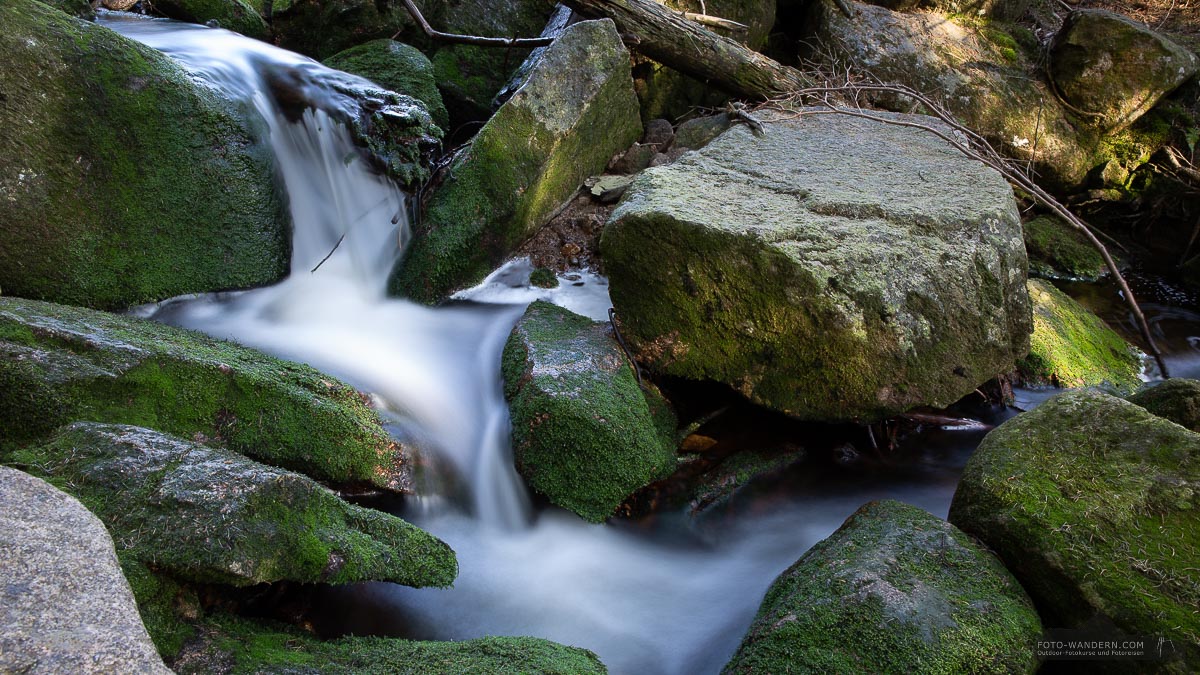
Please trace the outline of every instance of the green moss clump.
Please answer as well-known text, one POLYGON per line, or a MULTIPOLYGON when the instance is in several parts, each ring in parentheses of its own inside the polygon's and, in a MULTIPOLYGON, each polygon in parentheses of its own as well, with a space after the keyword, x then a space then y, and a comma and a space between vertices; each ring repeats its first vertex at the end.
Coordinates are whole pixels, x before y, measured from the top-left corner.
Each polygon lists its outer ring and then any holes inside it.
POLYGON ((1155 415, 1169 420, 1195 432, 1200 432, 1200 381, 1182 378, 1171 378, 1130 396, 1128 400, 1155 415))
MULTIPOLYGON (((548 675, 598 675, 608 672, 591 651, 530 637, 489 637, 458 642, 429 642, 380 637, 349 637, 328 641, 321 641, 290 627, 221 614, 212 616, 203 625, 199 650, 231 665, 233 674, 273 672, 378 675, 401 673, 416 675, 452 673, 487 675, 494 673, 540 673, 548 675)), ((203 667, 195 670, 175 664, 177 671, 183 674, 203 672, 203 667)))
POLYGON ((195 628, 185 617, 197 618, 201 612, 200 603, 195 591, 180 584, 167 574, 152 571, 144 564, 127 553, 118 550, 122 569, 136 600, 141 618, 160 655, 169 662, 195 634, 195 628))
POLYGON ((820 542, 774 581, 739 649, 723 671, 727 673, 850 673, 854 672, 921 673, 1033 673, 1038 663, 1032 648, 1042 632, 1039 619, 1024 591, 996 558, 955 527, 915 507, 891 501, 869 503, 857 511, 837 532, 820 542))
POLYGON ((532 304, 514 328, 503 353, 502 364, 506 396, 511 406, 513 447, 517 468, 534 489, 589 521, 600 522, 611 516, 626 497, 644 485, 669 475, 675 466, 674 422, 656 390, 640 388, 621 348, 609 334, 606 326, 540 300, 532 304))
POLYGON ((324 60, 325 65, 366 78, 388 90, 408 95, 423 102, 434 121, 441 129, 446 130, 448 125, 447 112, 435 82, 432 63, 415 47, 388 39, 380 39, 364 43, 338 53, 324 60))
POLYGON ((1107 274, 1108 270, 1102 256, 1084 235, 1052 216, 1039 216, 1023 225, 1025 245, 1030 258, 1031 271, 1046 278, 1094 281, 1107 274))
POLYGON ((0 417, 7 421, 0 431, 0 452, 33 442, 65 424, 78 420, 132 424, 184 437, 217 439, 229 448, 268 463, 300 471, 319 479, 340 483, 367 483, 398 490, 410 487, 401 449, 391 442, 377 416, 355 389, 306 366, 279 360, 249 349, 188 331, 135 318, 14 298, 0 298, 0 417))
POLYGON ((263 40, 267 39, 270 30, 257 9, 244 0, 154 0, 154 9, 170 18, 193 23, 206 23, 213 20, 222 28, 236 32, 252 38, 263 40))
POLYGON ((164 55, 94 24, 80 21, 33 0, 10 0, 0 5, 0 50, 6 62, 0 74, 5 100, 0 112, 0 216, 6 231, 0 242, 0 288, 7 294, 103 308, 118 308, 186 293, 258 286, 277 281, 287 273, 290 251, 289 222, 282 194, 276 185, 271 151, 257 136, 239 111, 193 80, 164 55))
POLYGON ((1066 628, 1109 623, 1128 635, 1171 638, 1182 662, 1156 664, 1164 672, 1189 672, 1185 664, 1200 663, 1200 593, 1194 564, 1200 557, 1200 436, 1126 401, 1095 391, 1084 390, 1061 393, 1032 411, 1013 418, 990 433, 967 464, 950 508, 949 519, 996 552, 1035 600, 1046 624, 1066 628))
POLYGON ((96 13, 89 0, 43 0, 45 4, 73 16, 90 21, 95 19, 96 13))
POLYGON ((1029 355, 1018 364, 1021 373, 1031 383, 1068 387, 1107 385, 1120 392, 1130 393, 1141 384, 1140 375, 1142 368, 1140 352, 1108 327, 1103 321, 1047 282, 1031 279, 1028 283, 1030 296, 1034 304, 1034 328, 1029 355))
POLYGON ((79 422, 66 427, 46 444, 17 451, 10 459, 76 497, 103 521, 115 539, 121 560, 132 560, 171 572, 174 577, 196 583, 214 583, 242 586, 281 581, 340 584, 364 581, 388 581, 413 586, 450 586, 458 571, 454 553, 442 542, 397 517, 349 504, 307 477, 258 463, 224 449, 208 447, 138 427, 79 422))
POLYGON ((553 288, 559 286, 559 281, 557 276, 554 271, 547 268, 540 267, 533 270, 530 276, 530 284, 537 287, 546 288, 553 288))
POLYGON ((487 123, 470 145, 455 158, 444 180, 431 197, 415 237, 390 277, 389 292, 427 303, 436 303, 457 289, 478 282, 538 228, 575 193, 586 177, 600 172, 615 152, 632 144, 642 133, 628 70, 628 55, 609 20, 573 24, 549 47, 521 89, 487 123))

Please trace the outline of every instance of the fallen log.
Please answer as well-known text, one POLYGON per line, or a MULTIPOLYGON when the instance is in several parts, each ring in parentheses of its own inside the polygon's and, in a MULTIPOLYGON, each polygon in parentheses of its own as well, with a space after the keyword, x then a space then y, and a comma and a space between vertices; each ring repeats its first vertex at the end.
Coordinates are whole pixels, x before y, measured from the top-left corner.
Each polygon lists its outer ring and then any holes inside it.
POLYGON ((622 36, 630 36, 633 49, 654 60, 736 96, 757 99, 765 99, 787 94, 813 84, 802 73, 755 52, 728 38, 715 34, 676 11, 650 0, 562 0, 564 4, 588 18, 612 18, 622 36))

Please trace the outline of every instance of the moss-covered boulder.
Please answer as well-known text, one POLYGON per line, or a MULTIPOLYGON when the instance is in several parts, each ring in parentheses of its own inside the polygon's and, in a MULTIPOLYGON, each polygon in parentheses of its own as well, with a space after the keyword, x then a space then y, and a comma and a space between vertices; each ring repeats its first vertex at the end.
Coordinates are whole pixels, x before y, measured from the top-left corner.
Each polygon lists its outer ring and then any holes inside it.
MULTIPOLYGON (((280 47, 321 60, 354 46, 371 40, 388 38, 400 34, 400 40, 415 37, 420 31, 402 3, 371 0, 250 0, 251 4, 267 17, 280 47)), ((437 25, 441 17, 435 10, 441 3, 430 0, 416 0, 416 4, 427 19, 437 25)))
MULTIPOLYGON (((735 125, 701 150, 640 174, 612 215, 600 242, 624 336, 640 360, 659 372, 686 378, 726 382, 754 401, 800 418, 824 420, 873 420, 923 405, 948 406, 1026 354, 1031 326, 1025 279, 1026 259, 1013 193, 997 172, 964 157, 934 135, 904 127, 837 116, 765 115, 765 134, 756 137, 746 125, 735 125)), ((929 118, 895 115, 894 120, 932 123, 929 118)))
POLYGON ((1154 385, 1129 397, 1129 401, 1145 409, 1154 415, 1167 419, 1195 432, 1200 432, 1200 381, 1186 378, 1173 378, 1154 385))
POLYGON ((121 574, 111 536, 102 523, 78 501, 44 481, 11 468, 0 466, 0 569, 4 580, 0 585, 0 673, 73 673, 90 674, 132 672, 160 675, 169 674, 142 624, 129 584, 121 574))
POLYGON ((408 95, 423 102, 435 123, 444 130, 447 130, 448 119, 446 110, 434 79, 432 63, 415 47, 388 39, 380 39, 365 43, 338 53, 324 60, 325 65, 363 77, 388 90, 408 95))
POLYGON ((571 198, 586 178, 602 172, 612 155, 633 143, 642 133, 629 68, 629 56, 610 20, 579 22, 567 28, 543 54, 519 91, 497 111, 469 145, 454 158, 443 180, 429 199, 414 238, 389 280, 390 292, 430 304, 458 289, 479 281, 520 244, 540 228, 560 206, 571 198))
POLYGON ((1039 618, 1023 589, 993 555, 954 526, 915 507, 890 500, 865 504, 828 538, 818 543, 773 582, 745 638, 724 673, 850 672, 1033 673, 1038 665, 1033 648, 1042 631, 1039 618))
POLYGON ((1035 600, 1046 625, 1065 628, 1109 625, 1132 636, 1157 636, 1170 639, 1183 663, 1174 664, 1175 671, 1186 672, 1183 664, 1200 663, 1200 594, 1195 567, 1200 557, 1200 436, 1126 401, 1095 391, 1064 392, 1031 411, 1009 420, 988 435, 967 464, 950 509, 949 520, 994 550, 1035 600))
POLYGON ((1043 278, 1070 280, 1095 281, 1109 273, 1102 256, 1084 235, 1057 218, 1044 215, 1039 216, 1024 224, 1023 228, 1026 247, 1030 262, 1030 273, 1043 278))
POLYGON ((226 615, 213 615, 201 625, 197 638, 172 665, 176 673, 200 675, 218 671, 236 673, 289 673, 299 675, 390 675, 397 673, 416 675, 439 675, 447 673, 470 675, 490 675, 496 673, 536 673, 548 675, 603 675, 607 671, 594 654, 587 650, 529 637, 494 637, 452 642, 418 641, 381 637, 351 637, 322 641, 288 626, 226 615))
POLYGON ((627 358, 606 323, 596 322, 542 301, 533 303, 515 326, 503 353, 504 390, 511 407, 513 450, 518 470, 535 490, 590 521, 599 522, 611 516, 625 498, 639 488, 670 473, 674 467, 674 420, 663 398, 652 387, 640 388, 627 358))
POLYGON ((290 243, 285 205, 277 191, 270 148, 257 142, 249 126, 209 89, 198 85, 163 55, 101 27, 75 19, 33 0, 10 0, 0 5, 0 96, 0 220, 5 226, 0 242, 0 289, 2 293, 105 308, 117 308, 185 293, 262 285, 277 281, 287 272, 290 243))
POLYGON ((1152 107, 1161 99, 1200 70, 1200 58, 1165 37, 1126 17, 1104 10, 1083 9, 1070 12, 1050 46, 1048 72, 1061 96, 1088 121, 1107 129, 1123 129, 1152 107))
POLYGON ((270 31, 265 21, 255 8, 245 0, 155 0, 153 6, 156 11, 167 17, 186 22, 205 24, 215 21, 218 26, 253 38, 266 40, 270 31))
POLYGON ((1141 384, 1142 361, 1140 352, 1105 324, 1102 320, 1049 283, 1041 280, 1029 280, 1028 288, 1033 307, 1034 328, 1029 355, 1019 363, 1021 374, 1030 384, 1049 384, 1062 387, 1073 387, 1105 385, 1119 392, 1130 393, 1141 384))
POLYGON ((74 495, 102 520, 115 538, 121 555, 192 582, 244 586, 281 581, 340 584, 362 581, 388 581, 413 586, 450 586, 458 572, 454 552, 442 542, 395 516, 348 504, 308 477, 259 463, 222 448, 210 447, 139 427, 78 422, 65 427, 46 444, 17 451, 9 459, 74 495))
MULTIPOLYGON (((1079 124, 1061 103, 1043 76, 1043 50, 1033 33, 1021 26, 938 12, 901 13, 848 0, 855 10, 853 19, 843 15, 832 1, 809 2, 812 49, 805 56, 832 67, 858 66, 882 81, 904 84, 945 106, 963 124, 984 136, 1003 154, 1034 164, 1044 184, 1072 190, 1083 184, 1090 171, 1115 159, 1132 167, 1138 158, 1152 153, 1168 140, 1164 135, 1140 129, 1120 139, 1108 139, 1094 129, 1079 124)), ((885 93, 873 96, 873 103, 892 110, 913 111, 910 99, 885 93)))
POLYGON ((0 453, 37 440, 65 424, 81 420, 139 425, 188 438, 209 438, 263 462, 297 470, 321 480, 343 483, 368 483, 399 490, 411 487, 410 470, 399 447, 392 443, 362 394, 333 378, 302 365, 279 360, 249 349, 180 329, 130 317, 13 298, 0 298, 0 420, 0 453))
POLYGON ((93 20, 96 16, 96 11, 92 4, 89 0, 45 0, 45 4, 68 14, 87 20, 93 20))

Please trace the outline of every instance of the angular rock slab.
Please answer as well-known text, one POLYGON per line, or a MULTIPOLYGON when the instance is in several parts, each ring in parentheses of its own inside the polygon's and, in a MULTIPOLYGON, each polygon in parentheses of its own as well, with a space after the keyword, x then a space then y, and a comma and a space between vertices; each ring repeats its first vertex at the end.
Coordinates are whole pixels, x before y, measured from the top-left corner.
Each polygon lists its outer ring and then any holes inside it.
POLYGON ((629 56, 611 20, 581 22, 568 27, 542 55, 519 90, 493 116, 464 151, 455 158, 415 228, 416 236, 389 279, 389 292, 429 303, 436 302, 455 290, 480 281, 571 198, 587 177, 601 173, 611 157, 640 137, 642 129, 630 74, 629 56))
MULTIPOLYGON (((641 361, 662 374, 726 382, 754 401, 806 420, 874 420, 921 405, 947 406, 1027 353, 1031 324, 1022 233, 1011 189, 998 173, 961 155, 946 142, 927 132, 843 116, 812 114, 765 121, 766 133, 758 138, 744 125, 736 125, 701 150, 640 175, 612 215, 600 243, 623 333, 641 361)), ((931 124, 933 119, 881 113, 890 119, 931 124)))
POLYGON ((120 542, 121 553, 190 581, 241 586, 282 581, 338 584, 365 581, 390 581, 412 586, 450 586, 458 572, 454 552, 441 541, 395 516, 348 504, 308 477, 252 461, 222 448, 208 447, 139 427, 79 422, 64 428, 46 445, 17 452, 14 459, 64 486, 93 510, 120 542))
POLYGON ((513 449, 517 467, 533 488, 587 520, 599 523, 612 515, 627 496, 652 481, 665 477, 675 468, 674 418, 657 390, 643 390, 636 381, 630 365, 606 323, 596 322, 541 301, 533 303, 515 326, 502 355, 505 392, 511 408, 513 449))
POLYGON ((342 483, 368 483, 399 491, 411 489, 411 469, 401 448, 390 440, 376 415, 356 389, 304 365, 286 362, 247 348, 189 331, 132 317, 23 299, 0 297, 0 420, 0 452, 44 437, 60 426, 78 420, 134 424, 193 439, 212 439, 258 460, 303 472, 320 480, 342 483))
POLYGON ((1164 96, 1197 73, 1200 68, 1200 57, 1127 17, 1103 10, 1083 9, 1070 13, 1050 47, 1049 74, 1061 96, 1074 108, 1105 129, 1122 129, 1131 124, 1164 96))
POLYGON ((121 572, 112 541, 103 524, 78 501, 44 481, 14 469, 0 466, 0 671, 8 673, 101 673, 132 672, 168 675, 171 671, 164 665, 142 623, 130 588, 121 572))
MULTIPOLYGON (((1200 436, 1128 402, 1097 391, 1067 391, 992 430, 968 462, 950 508, 949 520, 993 549, 1036 601, 1047 627, 1112 626, 1127 635, 1170 639, 1181 663, 1175 662, 1175 672, 1189 672, 1181 665, 1200 663, 1200 587, 1196 570, 1200 550, 1200 436)), ((1172 671, 1171 661, 1143 665, 1172 671)))
POLYGON ((724 673, 849 673, 858 672, 1033 673, 1038 665, 1033 646, 1042 633, 1039 618, 1023 589, 997 559, 958 528, 911 505, 882 500, 864 505, 833 534, 817 544, 773 582, 748 633, 724 673))
POLYGON ((0 7, 0 143, 0 289, 5 294, 104 308, 120 308, 182 294, 259 286, 279 281, 288 270, 290 222, 282 194, 277 190, 271 148, 258 140, 252 123, 159 52, 90 23, 79 21, 33 0, 6 0, 0 7))

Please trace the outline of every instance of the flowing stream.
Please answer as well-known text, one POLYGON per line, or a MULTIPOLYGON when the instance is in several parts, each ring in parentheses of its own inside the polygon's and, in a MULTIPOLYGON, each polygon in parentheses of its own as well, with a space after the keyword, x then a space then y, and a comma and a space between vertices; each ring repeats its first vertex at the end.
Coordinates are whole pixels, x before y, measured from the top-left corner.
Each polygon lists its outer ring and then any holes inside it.
MULTIPOLYGON (((142 309, 144 315, 240 342, 332 373, 371 393, 395 436, 448 467, 420 485, 421 495, 402 506, 403 516, 445 540, 457 551, 461 571, 453 589, 415 589, 379 583, 323 590, 313 621, 324 634, 375 634, 427 639, 460 639, 491 635, 533 635, 594 650, 613 673, 702 673, 719 671, 741 640, 767 587, 778 574, 867 500, 897 498, 944 517, 962 466, 984 432, 930 429, 908 440, 902 462, 885 456, 847 466, 830 461, 808 462, 699 516, 666 511, 634 521, 593 526, 562 510, 534 506, 512 465, 508 443, 508 412, 500 389, 499 358, 505 339, 526 304, 539 296, 599 320, 609 307, 605 279, 582 274, 549 291, 528 287, 528 265, 508 265, 453 304, 434 309, 385 296, 385 279, 406 235, 405 195, 358 159, 347 131, 324 113, 310 111, 294 122, 277 109, 264 83, 264 71, 285 68, 301 75, 310 96, 334 95, 321 84, 349 77, 302 57, 223 30, 102 12, 99 23, 169 54, 197 79, 235 101, 254 106, 266 120, 295 223, 292 274, 280 284, 264 289, 177 299, 142 309)), ((980 412, 995 424, 1009 413, 980 412)))

